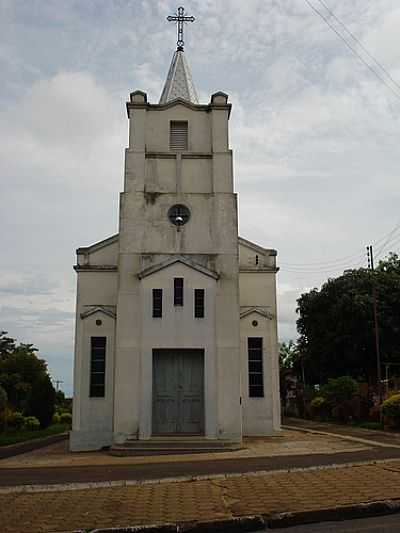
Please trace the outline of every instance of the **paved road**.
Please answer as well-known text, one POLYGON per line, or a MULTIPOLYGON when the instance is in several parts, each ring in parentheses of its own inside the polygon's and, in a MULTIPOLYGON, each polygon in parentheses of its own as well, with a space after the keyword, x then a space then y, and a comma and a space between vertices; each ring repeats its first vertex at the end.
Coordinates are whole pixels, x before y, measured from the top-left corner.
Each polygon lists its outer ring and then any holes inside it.
MULTIPOLYGON (((276 532, 295 533, 396 533, 400 532, 400 515, 394 514, 396 515, 390 515, 378 517, 336 522, 328 522, 302 526, 298 526, 282 529, 280 528, 272 530, 276 532)), ((270 528, 263 531, 272 531, 270 528)))
POLYGON ((104 465, 28 468, 2 468, 0 463, 0 486, 74 483, 79 482, 83 483, 92 482, 127 480, 157 479, 169 477, 207 475, 226 473, 243 473, 263 470, 267 471, 327 465, 400 458, 400 435, 343 426, 318 423, 293 419, 285 419, 286 423, 294 426, 361 438, 384 443, 386 447, 373 446, 369 449, 361 451, 330 454, 320 454, 289 456, 239 458, 206 462, 188 461, 176 463, 143 464, 139 465, 104 465), (393 449, 390 445, 399 446, 393 449))
POLYGON ((186 462, 131 465, 104 465, 53 467, 29 468, 0 468, 0 486, 9 486, 31 484, 56 484, 80 482, 92 482, 126 480, 157 479, 171 477, 221 474, 222 473, 243 473, 264 470, 269 471, 293 468, 306 468, 319 465, 344 464, 354 462, 379 460, 393 458, 400 458, 400 448, 373 448, 365 451, 330 454, 320 454, 294 456, 262 457, 220 460, 207 462, 190 461, 186 462))

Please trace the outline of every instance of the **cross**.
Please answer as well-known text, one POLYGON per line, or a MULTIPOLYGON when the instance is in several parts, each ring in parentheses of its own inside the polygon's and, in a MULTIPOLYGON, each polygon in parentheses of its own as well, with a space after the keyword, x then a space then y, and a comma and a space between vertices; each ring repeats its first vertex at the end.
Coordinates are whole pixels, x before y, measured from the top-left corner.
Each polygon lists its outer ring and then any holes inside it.
POLYGON ((185 16, 184 11, 184 7, 179 7, 175 16, 168 16, 166 20, 177 22, 177 27, 178 31, 177 36, 178 36, 177 45, 177 51, 183 51, 184 47, 183 32, 183 28, 184 22, 194 22, 195 18, 192 16, 185 16))

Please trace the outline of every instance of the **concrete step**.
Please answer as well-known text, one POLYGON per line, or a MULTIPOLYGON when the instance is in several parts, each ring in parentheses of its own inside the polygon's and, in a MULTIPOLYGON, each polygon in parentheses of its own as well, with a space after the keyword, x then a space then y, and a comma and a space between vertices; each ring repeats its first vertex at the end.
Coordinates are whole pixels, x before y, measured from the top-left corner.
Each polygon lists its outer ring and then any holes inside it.
POLYGON ((123 456, 132 455, 156 455, 179 454, 204 453, 211 453, 237 450, 241 449, 241 444, 234 442, 208 439, 196 437, 178 437, 174 436, 170 438, 156 437, 147 440, 138 440, 133 437, 128 437, 123 444, 114 444, 109 451, 113 455, 123 456))

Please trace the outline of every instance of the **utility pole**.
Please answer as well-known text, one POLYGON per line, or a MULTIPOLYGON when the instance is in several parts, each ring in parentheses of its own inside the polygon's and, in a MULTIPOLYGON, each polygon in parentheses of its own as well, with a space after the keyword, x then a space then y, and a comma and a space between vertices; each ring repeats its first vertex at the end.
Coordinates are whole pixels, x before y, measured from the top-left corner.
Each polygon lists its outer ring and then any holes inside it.
POLYGON ((54 380, 56 387, 56 389, 57 393, 59 389, 59 385, 63 383, 65 383, 61 380, 54 380))
POLYGON ((376 353, 377 375, 377 381, 378 391, 380 403, 382 403, 383 398, 382 389, 381 366, 380 353, 379 330, 378 318, 377 303, 377 295, 375 278, 374 273, 374 264, 373 249, 372 245, 367 246, 368 267, 371 271, 373 275, 372 282, 373 309, 374 319, 375 348, 376 353))

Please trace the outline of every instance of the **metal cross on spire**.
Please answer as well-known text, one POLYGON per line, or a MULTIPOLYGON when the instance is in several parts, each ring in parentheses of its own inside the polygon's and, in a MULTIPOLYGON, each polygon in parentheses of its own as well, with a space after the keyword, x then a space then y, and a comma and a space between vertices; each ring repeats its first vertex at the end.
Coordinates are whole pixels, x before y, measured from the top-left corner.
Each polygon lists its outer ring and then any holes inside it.
POLYGON ((166 20, 177 22, 177 38, 178 36, 177 45, 177 50, 182 52, 184 48, 183 31, 184 22, 194 22, 196 19, 192 16, 186 16, 184 12, 184 7, 179 7, 176 14, 173 16, 168 16, 166 20))

